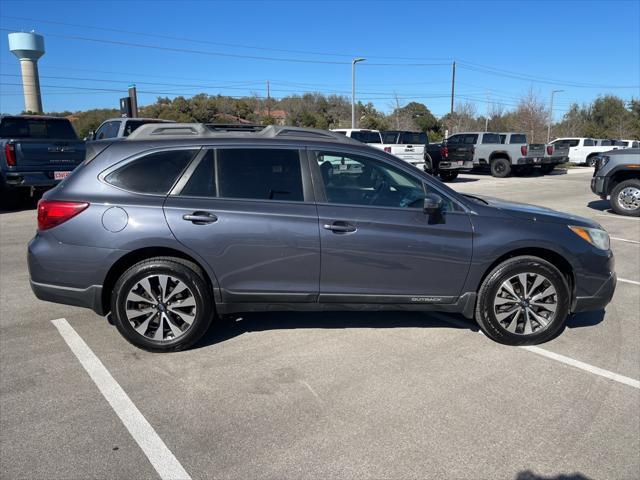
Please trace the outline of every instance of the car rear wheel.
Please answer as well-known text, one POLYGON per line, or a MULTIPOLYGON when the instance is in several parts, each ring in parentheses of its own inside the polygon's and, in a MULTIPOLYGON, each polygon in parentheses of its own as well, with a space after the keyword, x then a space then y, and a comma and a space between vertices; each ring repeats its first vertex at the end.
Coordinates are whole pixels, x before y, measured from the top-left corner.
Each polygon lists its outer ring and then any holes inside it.
POLYGON ((456 169, 457 170, 442 170, 438 173, 442 181, 447 182, 455 180, 458 176, 460 172, 456 169))
POLYGON ((480 289, 476 309, 476 320, 484 333, 497 342, 509 345, 529 345, 542 343, 553 337, 563 326, 569 311, 570 299, 570 292, 567 282, 560 271, 550 263, 540 258, 531 256, 522 256, 510 259, 500 264, 487 275, 480 289))
POLYGON ((640 214, 640 179, 630 179, 620 183, 611 191, 611 204, 614 211, 621 215, 638 217, 640 214))
POLYGON ((112 310, 115 323, 120 333, 131 343, 141 348, 152 351, 177 351, 190 347, 201 338, 210 326, 214 312, 212 294, 201 269, 193 263, 182 259, 170 257, 156 257, 136 263, 124 273, 115 284, 112 295, 112 310))
POLYGON ((433 167, 433 161, 429 154, 425 155, 425 161, 424 168, 425 172, 426 172, 433 175, 435 173, 433 167))
POLYGON ((500 178, 504 178, 508 176, 511 172, 511 165, 508 159, 502 158, 497 158, 491 162, 491 172, 492 176, 500 178))

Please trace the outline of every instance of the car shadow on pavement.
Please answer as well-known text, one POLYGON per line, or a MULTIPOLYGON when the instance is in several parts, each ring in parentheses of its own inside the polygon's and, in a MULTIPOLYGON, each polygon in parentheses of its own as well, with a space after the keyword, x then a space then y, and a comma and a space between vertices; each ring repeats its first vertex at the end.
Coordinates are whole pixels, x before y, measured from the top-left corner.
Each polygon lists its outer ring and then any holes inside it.
POLYGON ((479 179, 477 178, 473 178, 457 177, 456 179, 450 182, 445 182, 448 184, 464 183, 475 182, 479 181, 479 179))
POLYGON ((290 329, 334 329, 367 328, 385 329, 390 328, 441 328, 469 330, 477 332, 478 328, 474 322, 470 321, 459 315, 451 315, 451 321, 447 321, 443 314, 432 314, 428 312, 404 312, 390 311, 356 312, 352 311, 334 312, 275 312, 268 312, 241 314, 226 316, 215 321, 203 338, 191 348, 196 349, 206 347, 220 343, 249 332, 290 329))
POLYGON ((611 205, 609 201, 610 200, 604 200, 600 199, 602 200, 596 200, 592 201, 587 204, 587 207, 595 210, 602 211, 612 212, 611 209, 611 205))
POLYGON ((536 474, 530 470, 528 470, 519 472, 515 479, 516 480, 591 480, 590 478, 578 472, 565 474, 561 474, 554 476, 544 476, 536 474))

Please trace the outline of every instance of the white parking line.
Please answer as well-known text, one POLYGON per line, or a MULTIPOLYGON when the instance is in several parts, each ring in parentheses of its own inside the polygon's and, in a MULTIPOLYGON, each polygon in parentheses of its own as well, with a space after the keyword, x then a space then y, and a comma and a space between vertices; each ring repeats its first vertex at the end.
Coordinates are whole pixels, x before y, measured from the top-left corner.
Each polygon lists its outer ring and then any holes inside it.
POLYGON ((160 437, 95 354, 65 319, 51 320, 62 337, 113 409, 146 456, 159 475, 164 480, 190 480, 191 478, 160 437))
POLYGON ((640 389, 640 381, 582 362, 569 357, 546 350, 536 346, 523 346, 522 349, 526 350, 574 367, 602 377, 610 379, 637 389, 640 389))
POLYGON ((610 236, 610 239, 613 240, 629 243, 636 244, 640 244, 640 241, 631 240, 617 237, 610 236))
POLYGON ((640 286, 640 282, 632 280, 622 278, 618 277, 617 280, 618 282, 627 283, 640 286))
POLYGON ((624 220, 630 220, 638 222, 638 218, 633 217, 623 216, 615 214, 595 214, 596 216, 624 220))
MULTIPOLYGON (((528 351, 582 370, 635 388, 640 390, 640 381, 635 379, 618 374, 574 359, 560 354, 555 353, 537 346, 523 346, 518 348, 520 348, 528 351)), ((458 319, 440 316, 440 318, 451 324, 464 328, 468 328, 475 325, 458 319)), ((482 331, 478 329, 478 333, 485 335, 482 331)))

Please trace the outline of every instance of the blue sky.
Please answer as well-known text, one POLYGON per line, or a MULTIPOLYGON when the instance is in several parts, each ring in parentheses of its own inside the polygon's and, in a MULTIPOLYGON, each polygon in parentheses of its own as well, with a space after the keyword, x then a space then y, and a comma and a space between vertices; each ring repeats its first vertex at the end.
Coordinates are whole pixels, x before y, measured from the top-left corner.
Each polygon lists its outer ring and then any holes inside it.
POLYGON ((457 60, 456 100, 473 102, 482 114, 490 103, 499 103, 509 110, 530 88, 546 102, 552 89, 565 90, 556 95, 554 114, 558 120, 573 102, 588 102, 603 94, 615 94, 627 99, 640 96, 640 1, 468 1, 464 2, 412 1, 161 1, 58 1, 0 0, 0 112, 17 113, 23 109, 18 61, 8 50, 7 31, 37 31, 45 36, 46 53, 39 63, 45 111, 77 110, 104 107, 116 108, 129 83, 137 83, 140 104, 152 103, 157 96, 190 95, 201 92, 239 96, 251 94, 266 95, 266 81, 270 80, 272 97, 311 91, 351 95, 351 57, 367 57, 357 70, 358 98, 388 112, 393 108, 396 93, 402 105, 414 100, 425 103, 438 117, 449 111, 452 60, 457 60))

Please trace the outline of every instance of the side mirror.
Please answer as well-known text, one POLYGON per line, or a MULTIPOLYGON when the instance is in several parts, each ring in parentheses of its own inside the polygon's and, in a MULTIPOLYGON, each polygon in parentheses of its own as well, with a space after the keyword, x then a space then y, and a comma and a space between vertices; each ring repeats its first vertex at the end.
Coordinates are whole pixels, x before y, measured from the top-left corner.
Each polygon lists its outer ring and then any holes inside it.
POLYGON ((87 137, 85 137, 85 141, 88 141, 95 140, 95 133, 94 131, 90 131, 87 135, 87 137))
POLYGON ((438 195, 433 193, 429 193, 425 195, 423 206, 423 210, 425 214, 432 215, 440 212, 442 208, 443 204, 443 199, 438 195))

